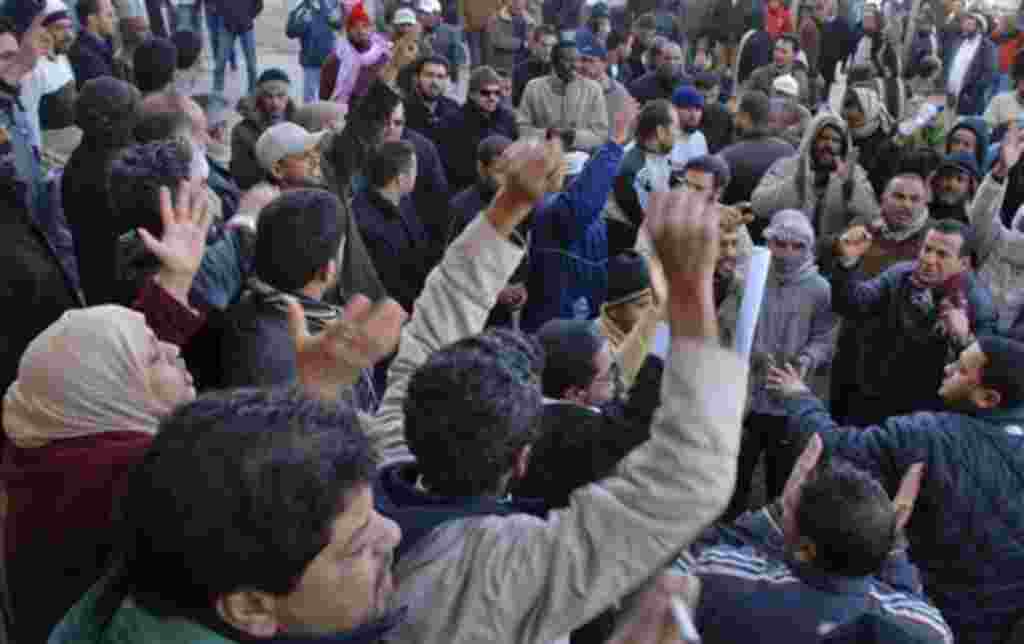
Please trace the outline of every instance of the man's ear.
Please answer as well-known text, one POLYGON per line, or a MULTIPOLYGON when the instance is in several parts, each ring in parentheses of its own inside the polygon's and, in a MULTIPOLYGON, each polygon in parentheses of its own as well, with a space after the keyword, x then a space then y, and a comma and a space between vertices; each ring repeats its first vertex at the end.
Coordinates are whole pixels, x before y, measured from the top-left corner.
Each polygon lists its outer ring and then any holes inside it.
POLYGON ((1000 393, 994 389, 982 386, 971 392, 971 400, 977 408, 985 410, 998 408, 1002 401, 1002 397, 1000 393))
POLYGON ((276 635, 280 627, 276 613, 276 602, 273 596, 261 591, 239 590, 218 597, 215 604, 218 615, 224 622, 239 631, 260 639, 268 639, 276 635))
POLYGON ((817 549, 815 543, 809 539, 801 536, 794 550, 793 556, 798 562, 809 564, 815 561, 817 554, 817 549))
POLYGON ((283 174, 282 166, 283 164, 283 159, 274 163, 271 168, 269 173, 274 179, 279 180, 282 178, 283 174))

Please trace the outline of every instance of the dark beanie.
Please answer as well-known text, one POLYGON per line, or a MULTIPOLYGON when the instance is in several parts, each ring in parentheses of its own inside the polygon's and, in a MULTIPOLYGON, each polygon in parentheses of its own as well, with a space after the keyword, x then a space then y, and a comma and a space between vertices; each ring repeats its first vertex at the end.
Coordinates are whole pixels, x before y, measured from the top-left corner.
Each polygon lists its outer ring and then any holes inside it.
POLYGON ((513 142, 510 138, 496 134, 484 138, 479 144, 477 150, 477 160, 487 166, 489 166, 495 158, 500 157, 513 142))
POLYGON ((999 407, 1015 406, 1024 400, 1024 369, 1020 369, 1024 361, 1024 343, 1017 340, 995 335, 981 335, 977 341, 987 361, 982 370, 982 385, 998 390, 1003 399, 999 407))
POLYGON ((3 10, 1 15, 8 18, 13 22, 18 38, 26 32, 37 15, 45 9, 45 0, 9 0, 3 10))
POLYGON ((176 65, 179 70, 188 69, 194 66, 202 51, 202 42, 199 36, 194 32, 186 30, 176 31, 170 38, 177 49, 177 58, 176 65))
POLYGON ((609 259, 608 266, 608 289, 607 306, 613 306, 626 303, 641 296, 651 288, 651 277, 646 259, 636 251, 628 250, 609 259))
POLYGON ((134 51, 133 62, 135 84, 144 94, 162 90, 172 82, 177 68, 178 52, 176 46, 168 39, 160 37, 149 37, 134 51))
POLYGON ((267 205, 260 213, 255 250, 255 273, 258 278, 280 291, 295 292, 312 281, 318 270, 337 257, 342 235, 340 224, 341 203, 333 193, 318 189, 300 189, 286 192, 267 205))
POLYGON ((82 87, 75 102, 75 124, 82 129, 84 138, 113 146, 129 144, 132 140, 132 133, 137 117, 138 108, 141 98, 139 90, 131 84, 108 76, 88 80, 82 87))

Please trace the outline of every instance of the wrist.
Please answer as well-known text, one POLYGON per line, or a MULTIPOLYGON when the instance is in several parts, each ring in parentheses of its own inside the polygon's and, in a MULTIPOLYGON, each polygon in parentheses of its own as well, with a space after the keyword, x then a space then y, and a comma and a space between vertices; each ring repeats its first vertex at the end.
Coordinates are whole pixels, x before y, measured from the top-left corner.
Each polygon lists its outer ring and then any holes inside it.
POLYGON ((165 269, 161 269, 154 277, 154 282, 186 307, 191 308, 189 301, 189 294, 193 280, 195 274, 185 274, 172 271, 165 269))
POLYGON ((528 199, 528 195, 513 193, 502 188, 495 197, 493 202, 485 213, 491 223, 500 234, 507 237, 512 235, 517 225, 533 207, 533 201, 528 199))

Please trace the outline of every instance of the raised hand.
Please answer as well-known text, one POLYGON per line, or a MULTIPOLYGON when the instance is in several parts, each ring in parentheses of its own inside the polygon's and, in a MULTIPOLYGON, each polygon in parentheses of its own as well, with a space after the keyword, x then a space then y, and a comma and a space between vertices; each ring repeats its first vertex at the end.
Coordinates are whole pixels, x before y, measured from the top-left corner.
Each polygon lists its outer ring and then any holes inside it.
POLYGON ((621 108, 614 116, 614 124, 612 138, 613 142, 619 145, 625 145, 629 140, 632 128, 637 116, 639 108, 637 102, 628 96, 621 108))
POLYGON ((338 319, 328 323, 320 333, 309 334, 303 309, 298 300, 292 300, 288 307, 288 324, 295 348, 299 381, 309 390, 328 400, 335 399, 342 387, 354 384, 362 370, 370 367, 396 350, 399 341, 402 327, 408 316, 396 301, 386 298, 374 304, 365 296, 356 295, 347 303, 338 319))
POLYGON ((847 260, 855 261, 859 261, 869 249, 873 242, 873 236, 869 231, 867 227, 863 225, 857 225, 849 228, 836 240, 835 253, 840 257, 847 260))
POLYGON ((160 214, 164 233, 159 240, 142 228, 137 229, 144 246, 162 263, 156 277, 157 282, 174 297, 187 306, 188 294, 195 276, 199 269, 205 252, 207 235, 212 219, 209 214, 207 196, 204 189, 196 183, 182 181, 178 188, 176 198, 172 204, 170 188, 164 187, 160 190, 160 214))
POLYGON ((785 484, 781 500, 783 509, 783 533, 788 538, 793 538, 799 533, 796 523, 796 511, 799 505, 803 487, 818 464, 823 448, 822 440, 818 434, 814 434, 810 439, 805 447, 785 484))
POLYGON ((1020 129, 1016 119, 1012 119, 1009 123, 1007 131, 1000 147, 1000 155, 997 163, 997 167, 993 168, 993 173, 1000 177, 1004 177, 1018 162, 1024 149, 1024 133, 1020 129))
POLYGON ((549 191, 562 171, 564 152, 560 141, 556 139, 541 141, 535 139, 519 140, 511 145, 497 162, 504 177, 503 184, 486 215, 498 231, 505 235, 511 235, 516 226, 526 218, 536 202, 549 191))

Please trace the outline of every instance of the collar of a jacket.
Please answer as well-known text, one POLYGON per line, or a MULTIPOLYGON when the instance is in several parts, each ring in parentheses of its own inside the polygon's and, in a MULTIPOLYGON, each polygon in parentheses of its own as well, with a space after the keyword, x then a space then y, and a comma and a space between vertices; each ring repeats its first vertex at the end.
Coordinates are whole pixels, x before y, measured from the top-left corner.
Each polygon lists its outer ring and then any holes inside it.
POLYGON ((367 196, 372 206, 373 206, 388 218, 399 218, 401 214, 400 204, 395 204, 390 201, 381 195, 376 189, 367 188, 367 196))
POLYGON ((808 585, 826 593, 844 595, 865 595, 871 590, 871 580, 869 576, 855 577, 845 577, 828 573, 817 568, 812 565, 796 561, 789 557, 788 562, 789 566, 795 576, 808 585))

